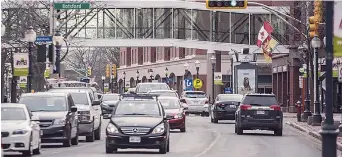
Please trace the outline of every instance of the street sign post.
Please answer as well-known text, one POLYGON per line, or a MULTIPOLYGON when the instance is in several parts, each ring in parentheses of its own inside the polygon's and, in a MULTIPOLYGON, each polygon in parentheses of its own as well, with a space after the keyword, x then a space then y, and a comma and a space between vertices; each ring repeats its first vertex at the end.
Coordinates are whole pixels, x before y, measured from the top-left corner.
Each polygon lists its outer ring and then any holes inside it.
POLYGON ((90 3, 54 3, 54 8, 59 10, 62 9, 90 9, 90 3))
POLYGON ((202 88, 203 84, 202 80, 198 79, 196 79, 193 81, 193 85, 195 89, 199 89, 202 88))
POLYGON ((51 36, 37 36, 36 39, 35 44, 37 45, 41 45, 48 44, 46 45, 52 44, 53 40, 53 37, 51 36))

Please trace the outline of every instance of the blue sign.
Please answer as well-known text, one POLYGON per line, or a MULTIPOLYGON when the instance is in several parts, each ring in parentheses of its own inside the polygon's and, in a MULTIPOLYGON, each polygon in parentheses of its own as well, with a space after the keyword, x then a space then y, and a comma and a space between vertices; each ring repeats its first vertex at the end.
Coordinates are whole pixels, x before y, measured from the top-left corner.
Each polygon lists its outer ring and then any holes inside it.
POLYGON ((36 39, 35 44, 39 45, 48 44, 52 44, 53 40, 53 37, 51 36, 37 36, 36 39))
POLYGON ((224 93, 227 94, 232 94, 233 92, 232 88, 228 87, 230 88, 224 88, 224 93))
POLYGON ((192 79, 186 79, 184 80, 185 82, 185 87, 193 87, 193 83, 192 85, 193 81, 192 79))

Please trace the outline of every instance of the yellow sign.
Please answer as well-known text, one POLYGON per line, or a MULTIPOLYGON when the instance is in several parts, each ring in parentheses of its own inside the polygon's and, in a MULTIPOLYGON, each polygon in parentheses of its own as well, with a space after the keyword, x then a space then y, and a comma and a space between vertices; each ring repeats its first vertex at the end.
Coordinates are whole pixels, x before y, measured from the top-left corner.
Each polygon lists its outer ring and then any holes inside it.
POLYGON ((117 72, 116 74, 117 68, 115 64, 113 64, 112 67, 112 74, 115 79, 117 74, 117 72))
POLYGON ((110 77, 110 65, 108 63, 106 66, 106 77, 110 77))
POLYGON ((196 79, 193 81, 193 85, 195 89, 199 89, 202 88, 203 84, 202 80, 198 79, 196 79))

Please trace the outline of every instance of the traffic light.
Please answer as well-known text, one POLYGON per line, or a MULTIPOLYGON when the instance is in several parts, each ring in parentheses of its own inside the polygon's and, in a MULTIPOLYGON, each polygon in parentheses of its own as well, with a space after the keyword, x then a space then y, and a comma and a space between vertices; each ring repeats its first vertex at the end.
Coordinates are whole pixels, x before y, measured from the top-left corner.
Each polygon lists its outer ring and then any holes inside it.
POLYGON ((309 17, 309 34, 310 38, 312 38, 316 35, 318 35, 318 32, 319 26, 322 20, 322 0, 315 0, 314 3, 314 16, 309 17))
POLYGON ((106 77, 110 77, 110 65, 108 63, 106 66, 106 77))
POLYGON ((92 68, 90 67, 88 67, 87 70, 87 76, 91 76, 92 72, 92 68))
POLYGON ((207 9, 246 9, 247 7, 247 0, 206 0, 206 5, 207 9))
POLYGON ((112 67, 112 74, 115 79, 117 74, 116 71, 117 73, 117 68, 115 64, 113 64, 112 67))

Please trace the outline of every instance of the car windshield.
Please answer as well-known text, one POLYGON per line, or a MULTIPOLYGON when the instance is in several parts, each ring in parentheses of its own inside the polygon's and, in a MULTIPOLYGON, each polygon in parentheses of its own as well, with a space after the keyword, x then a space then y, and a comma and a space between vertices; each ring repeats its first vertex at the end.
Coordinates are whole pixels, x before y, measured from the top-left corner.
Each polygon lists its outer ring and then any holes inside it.
POLYGON ((159 100, 163 106, 165 110, 166 109, 179 109, 180 107, 179 101, 178 100, 168 99, 159 99, 159 100))
POLYGON ((119 98, 119 95, 106 94, 102 96, 102 100, 105 101, 114 101, 119 100, 120 96, 119 98))
POLYGON ((185 95, 186 97, 191 98, 206 98, 206 94, 203 92, 186 92, 185 95))
POLYGON ((248 104, 254 106, 267 106, 276 105, 278 104, 276 99, 275 96, 271 95, 271 96, 264 95, 260 96, 256 95, 249 95, 247 96, 243 99, 242 104, 248 104))
POLYGON ((218 96, 218 101, 224 101, 237 102, 241 102, 242 98, 242 95, 241 97, 235 96, 234 97, 226 95, 222 95, 218 96))
POLYGON ((164 84, 139 84, 137 88, 137 93, 146 93, 151 90, 169 90, 168 85, 164 84))
POLYGON ((19 101, 19 103, 24 104, 26 104, 28 108, 31 112, 40 111, 65 111, 67 110, 67 106, 65 97, 61 96, 23 96, 19 101))
POLYGON ((1 120, 25 120, 27 119, 26 116, 25 110, 23 108, 15 107, 1 107, 1 120))
POLYGON ((121 101, 117 106, 114 114, 115 116, 130 115, 143 115, 156 116, 161 116, 158 104, 156 101, 121 101))
POLYGON ((151 94, 155 94, 160 96, 164 96, 177 97, 177 94, 175 92, 163 91, 153 91, 149 93, 151 94))
POLYGON ((70 93, 72 97, 75 104, 84 105, 89 105, 88 100, 86 93, 70 93))

